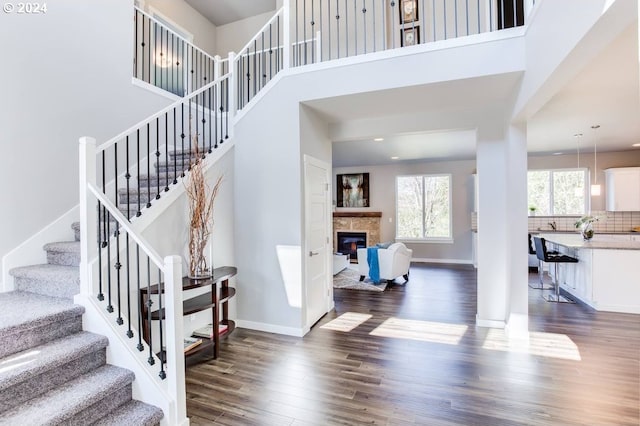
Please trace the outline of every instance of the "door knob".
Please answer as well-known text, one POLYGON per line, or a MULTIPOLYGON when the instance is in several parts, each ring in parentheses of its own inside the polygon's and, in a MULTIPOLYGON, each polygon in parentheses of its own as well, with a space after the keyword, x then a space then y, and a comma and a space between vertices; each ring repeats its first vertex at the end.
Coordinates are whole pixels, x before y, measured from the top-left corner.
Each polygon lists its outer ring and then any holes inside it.
POLYGON ((319 253, 317 252, 309 251, 309 256, 311 257, 315 255, 319 255, 319 253))

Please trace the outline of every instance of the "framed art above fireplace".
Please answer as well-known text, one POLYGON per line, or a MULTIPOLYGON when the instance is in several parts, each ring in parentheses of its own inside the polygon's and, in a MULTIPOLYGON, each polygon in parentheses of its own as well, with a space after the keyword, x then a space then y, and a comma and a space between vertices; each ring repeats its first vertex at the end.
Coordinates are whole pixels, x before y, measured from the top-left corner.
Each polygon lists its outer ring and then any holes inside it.
POLYGON ((337 192, 336 196, 337 202, 337 207, 370 207, 369 192, 369 173, 359 173, 355 174, 338 174, 336 188, 337 192))

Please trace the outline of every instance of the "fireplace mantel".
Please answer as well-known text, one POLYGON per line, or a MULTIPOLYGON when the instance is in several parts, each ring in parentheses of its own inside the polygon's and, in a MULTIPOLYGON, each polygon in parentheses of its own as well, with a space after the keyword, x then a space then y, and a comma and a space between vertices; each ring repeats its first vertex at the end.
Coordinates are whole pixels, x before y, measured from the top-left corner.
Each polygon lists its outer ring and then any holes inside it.
POLYGON ((355 211, 351 212, 333 212, 333 217, 352 217, 361 218, 376 217, 380 217, 382 216, 382 212, 362 212, 355 211))

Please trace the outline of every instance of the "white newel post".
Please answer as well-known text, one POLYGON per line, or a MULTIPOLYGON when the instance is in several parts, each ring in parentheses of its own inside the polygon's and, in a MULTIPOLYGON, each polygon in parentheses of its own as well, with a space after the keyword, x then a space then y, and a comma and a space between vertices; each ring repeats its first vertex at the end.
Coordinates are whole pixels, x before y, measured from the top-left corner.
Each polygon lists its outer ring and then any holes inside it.
POLYGON ((183 346, 183 320, 182 297, 182 259, 178 256, 168 256, 164 258, 165 290, 166 333, 167 343, 166 347, 168 391, 175 403, 174 418, 169 419, 169 423, 179 425, 188 424, 186 409, 185 364, 183 346))
POLYGON ((283 3, 283 69, 286 70, 290 68, 290 55, 291 51, 290 30, 290 0, 284 0, 283 3))
POLYGON ((321 40, 322 33, 319 31, 316 32, 316 37, 315 41, 316 45, 316 55, 315 62, 318 63, 322 61, 322 38, 321 40))
POLYGON ((79 197, 80 231, 81 257, 80 266, 80 294, 88 297, 93 294, 91 270, 90 265, 90 261, 96 257, 97 253, 96 237, 97 229, 97 201, 88 188, 88 184, 96 185, 96 139, 89 137, 81 137, 79 140, 79 197))
MULTIPOLYGON (((234 122, 231 119, 236 116, 237 110, 237 104, 235 96, 237 92, 236 88, 238 83, 238 77, 235 66, 236 54, 232 51, 228 53, 229 80, 228 78, 229 91, 228 96, 229 104, 227 114, 230 114, 230 122, 234 122)), ((232 126, 228 129, 229 133, 229 136, 233 138, 234 126, 232 126)))

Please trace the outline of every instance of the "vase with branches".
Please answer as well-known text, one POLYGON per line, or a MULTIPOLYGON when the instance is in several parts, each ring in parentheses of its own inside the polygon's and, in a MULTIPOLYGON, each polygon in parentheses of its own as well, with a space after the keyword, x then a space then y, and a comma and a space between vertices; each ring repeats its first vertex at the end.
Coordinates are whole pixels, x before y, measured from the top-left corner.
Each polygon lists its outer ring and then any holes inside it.
POLYGON ((188 177, 185 183, 189 212, 189 277, 194 278, 206 278, 211 276, 212 269, 205 251, 211 235, 213 224, 213 209, 215 200, 219 192, 223 177, 222 175, 217 178, 215 185, 211 189, 206 180, 203 161, 198 154, 197 143, 196 139, 195 159, 192 163, 188 177))

